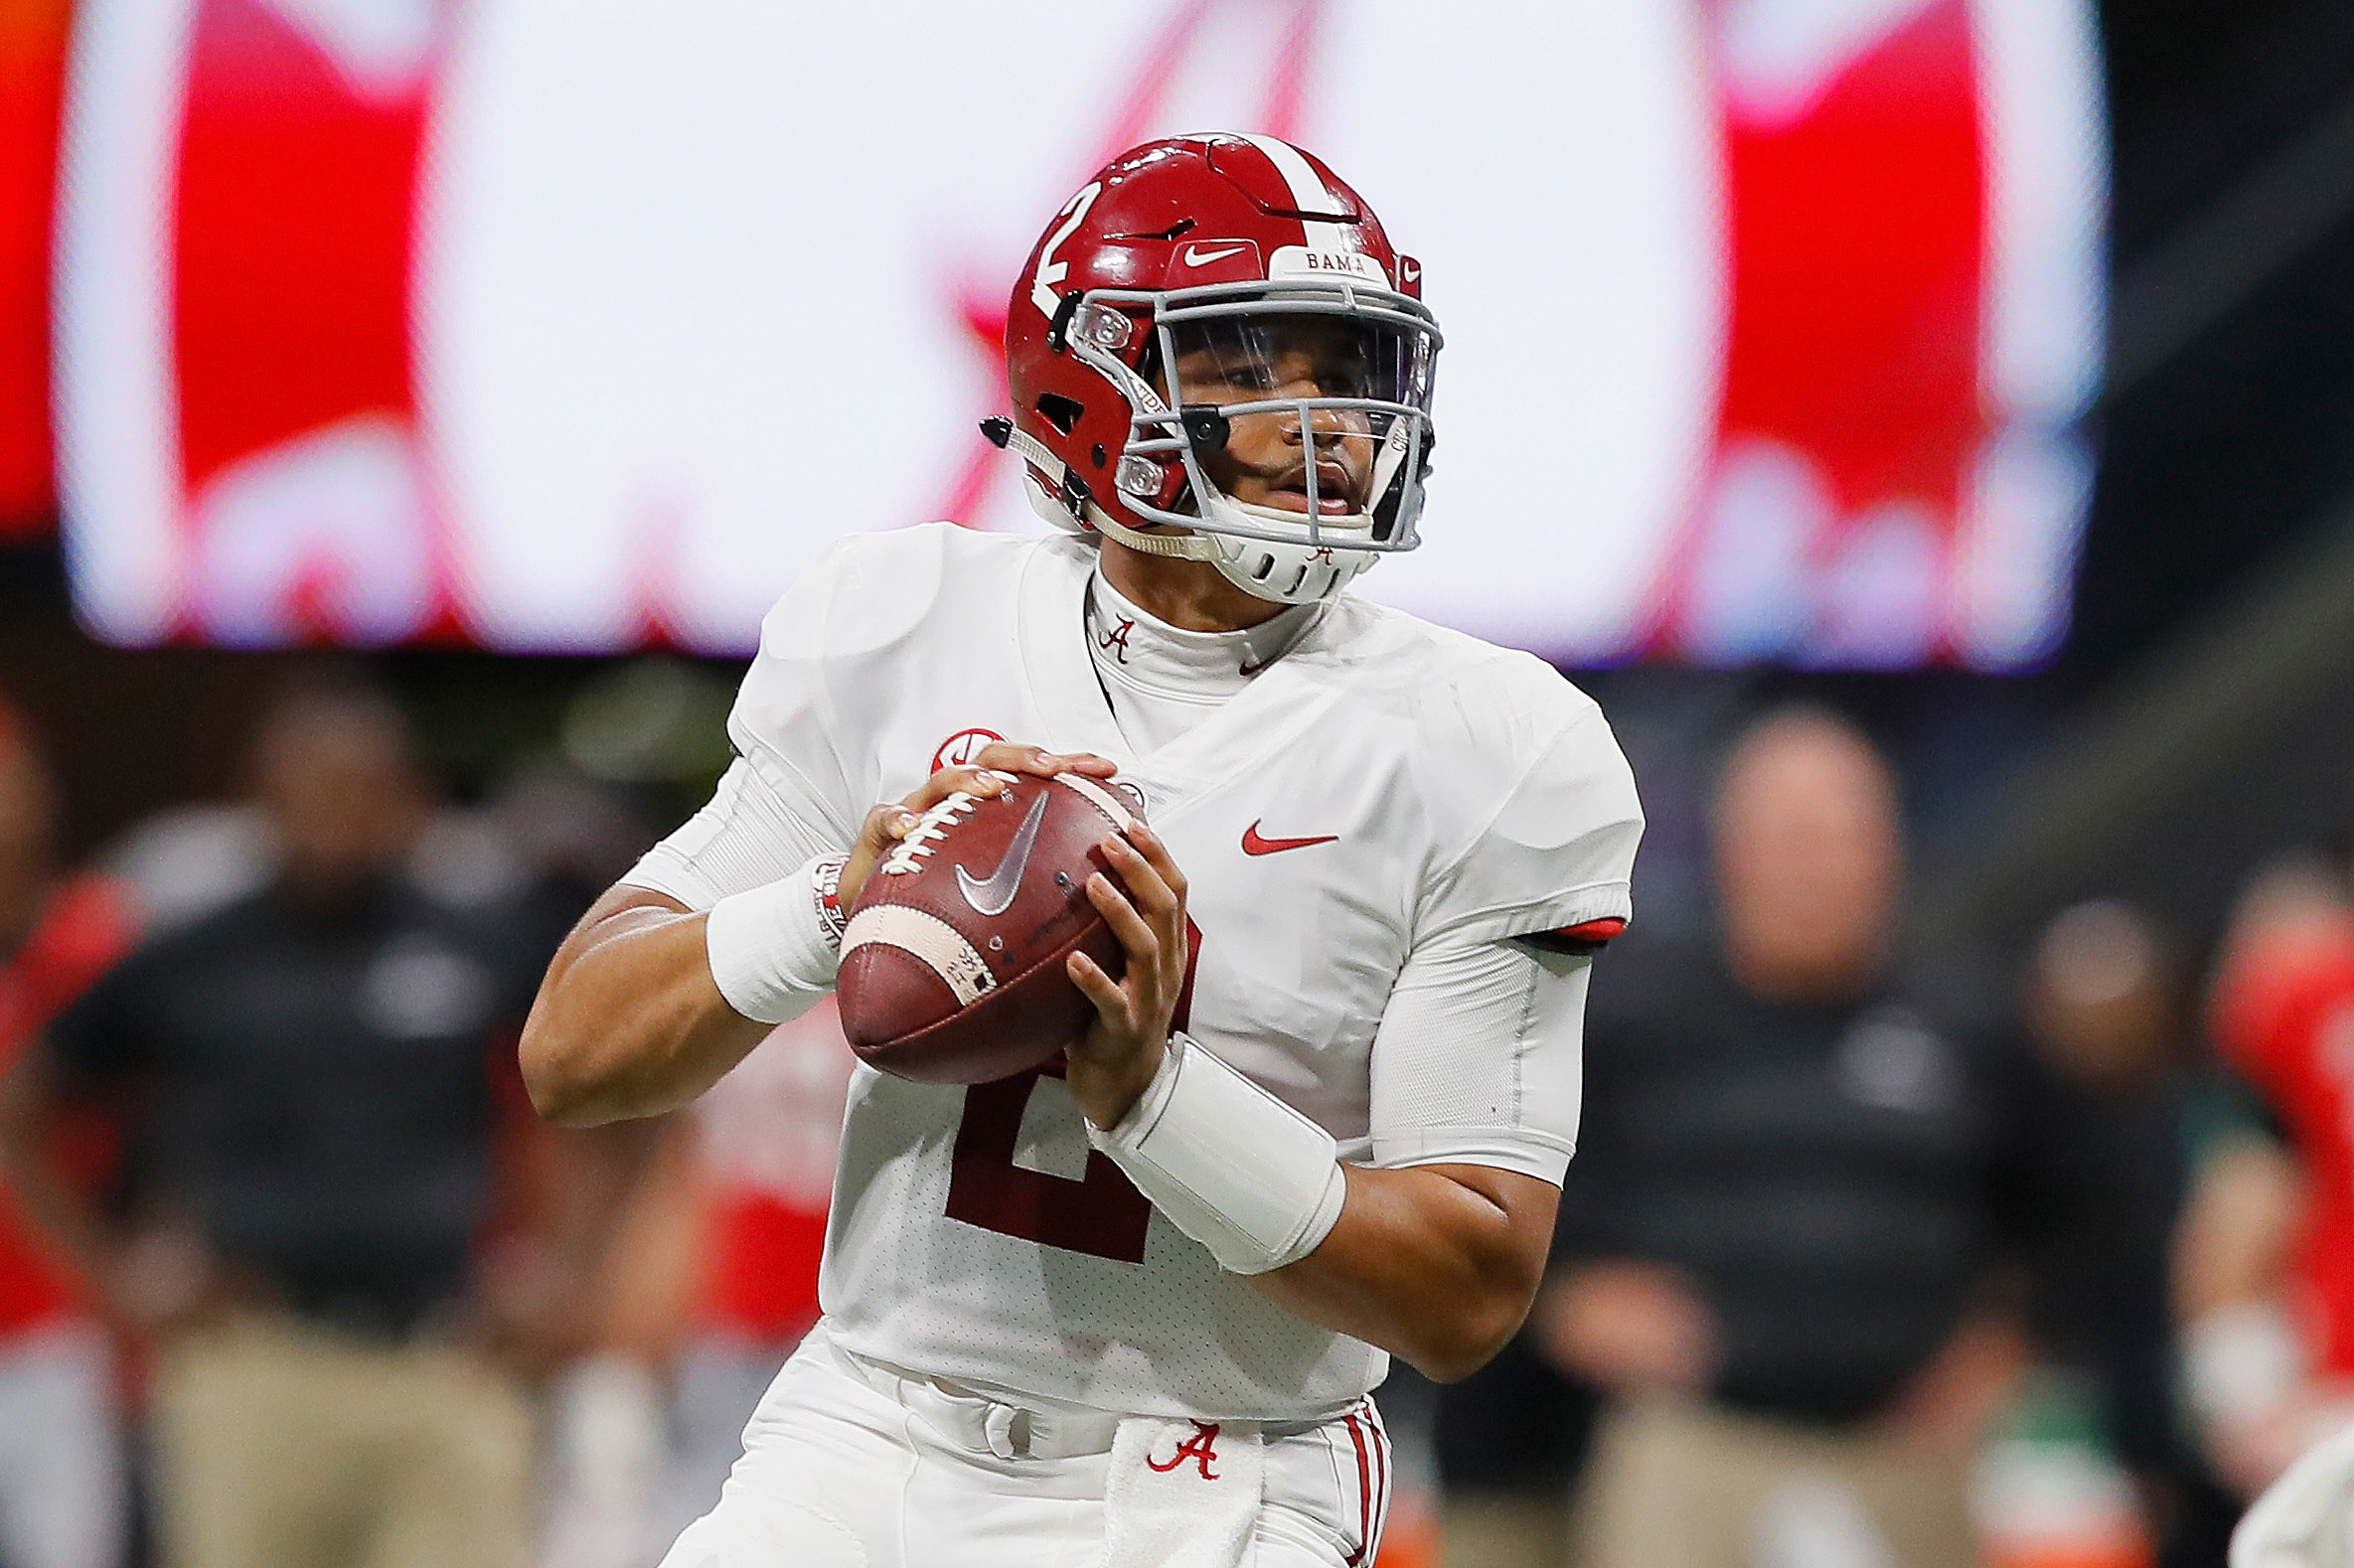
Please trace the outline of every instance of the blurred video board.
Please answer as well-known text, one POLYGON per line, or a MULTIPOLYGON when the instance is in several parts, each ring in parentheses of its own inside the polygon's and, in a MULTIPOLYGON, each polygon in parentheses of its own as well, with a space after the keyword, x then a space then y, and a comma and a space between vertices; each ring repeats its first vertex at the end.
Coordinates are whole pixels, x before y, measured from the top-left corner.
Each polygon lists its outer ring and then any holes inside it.
POLYGON ((57 435, 69 561, 85 624, 120 644, 461 641, 507 650, 750 649, 766 605, 833 536, 935 519, 1032 530, 1014 463, 974 430, 1003 400, 999 338, 1011 276, 1048 215, 1107 156, 1146 136, 1212 126, 1275 132, 1323 152, 1420 258, 1445 333, 1426 548, 1363 578, 1370 595, 1560 660, 2024 668, 2062 638, 2091 466, 2075 427, 2098 379, 2105 150, 2089 0, 1729 0, 1567 6, 1375 0, 1027 0, 1020 6, 804 7, 743 0, 83 0, 73 43, 57 256, 57 435))

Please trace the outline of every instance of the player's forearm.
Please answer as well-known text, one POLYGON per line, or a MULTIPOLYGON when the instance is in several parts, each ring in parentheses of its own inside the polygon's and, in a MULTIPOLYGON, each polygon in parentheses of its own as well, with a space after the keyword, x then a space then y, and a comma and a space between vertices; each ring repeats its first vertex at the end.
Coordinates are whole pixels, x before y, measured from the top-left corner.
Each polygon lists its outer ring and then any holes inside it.
POLYGON ((1250 1278, 1265 1294, 1296 1315, 1386 1348, 1437 1381, 1456 1381, 1476 1371, 1509 1340, 1527 1315, 1542 1274, 1558 1190, 1540 1179, 1483 1167, 1445 1166, 1393 1171, 1344 1166, 1348 1191, 1339 1219, 1320 1247, 1297 1263, 1250 1278))
POLYGON ((528 1091, 542 1115, 562 1125, 589 1126, 668 1112, 689 1103, 741 1060, 769 1028, 731 1009, 712 979, 706 949, 705 918, 651 891, 623 888, 607 894, 563 943, 544 983, 522 1036, 521 1064, 528 1091))

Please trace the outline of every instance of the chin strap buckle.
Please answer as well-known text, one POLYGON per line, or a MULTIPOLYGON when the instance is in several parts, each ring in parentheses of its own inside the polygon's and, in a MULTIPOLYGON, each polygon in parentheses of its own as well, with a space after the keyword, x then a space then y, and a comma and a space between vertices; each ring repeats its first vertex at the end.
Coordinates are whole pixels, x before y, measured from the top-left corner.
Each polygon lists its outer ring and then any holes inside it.
POLYGON ((1217 406, 1210 404, 1189 404, 1180 409, 1180 421, 1185 438, 1198 459, 1205 460, 1225 447, 1231 435, 1230 421, 1217 406))

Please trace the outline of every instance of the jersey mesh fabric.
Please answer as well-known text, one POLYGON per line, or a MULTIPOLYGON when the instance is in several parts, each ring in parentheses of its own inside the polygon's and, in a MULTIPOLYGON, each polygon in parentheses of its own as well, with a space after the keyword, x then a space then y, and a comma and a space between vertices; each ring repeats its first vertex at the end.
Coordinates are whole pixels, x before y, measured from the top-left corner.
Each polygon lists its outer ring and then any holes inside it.
POLYGON ((1490 1165, 1560 1184, 1575 1145, 1580 1106, 1583 1012, 1591 959, 1533 955, 1511 944, 1491 942, 1412 953, 1383 1012, 1372 1058, 1370 1133, 1373 1165, 1392 1168, 1446 1163, 1490 1165))
MULTIPOLYGON (((1642 821, 1624 761, 1592 703, 1545 666, 1345 596, 1321 611, 1286 652, 1178 736, 1143 753, 1121 733, 1082 640, 1094 550, 1077 542, 925 527, 843 540, 773 609, 728 727, 740 753, 806 837, 752 855, 781 876, 875 801, 904 797, 952 744, 983 735, 1111 757, 1187 876, 1198 937, 1187 1032, 1207 1050, 1333 1132, 1348 1159, 1368 1154, 1375 1037, 1393 991, 1426 931, 1472 944, 1627 911, 1627 877, 1642 821)), ((1152 1210, 1109 1161, 1091 1162, 1082 1120, 1059 1079, 1047 1075, 969 1090, 911 1083, 860 1068, 852 1085, 820 1294, 839 1343, 867 1358, 1004 1394, 1142 1414, 1285 1421, 1342 1410, 1385 1374, 1382 1352, 1285 1312, 1152 1210)), ((1491 1040, 1456 1034, 1453 1048, 1501 1054, 1479 1068, 1511 1080, 1523 1009, 1491 1040)))
MULTIPOLYGON (((1141 1264, 1040 1244, 965 1222, 941 1220, 955 1173, 949 1150, 961 1118, 960 1091, 910 1083, 862 1067, 854 1081, 835 1208, 821 1280, 821 1301, 844 1345, 870 1358, 920 1370, 987 1392, 1136 1413, 1222 1419, 1288 1419, 1346 1407, 1386 1374, 1383 1352, 1284 1312, 1156 1212, 1149 1221, 1141 1264), (905 1151, 937 1149, 934 1158, 906 1158, 905 1151)), ((1027 1121, 1084 1140, 1077 1111, 1056 1079, 1032 1084, 1027 1121)))
POLYGON ((665 894, 694 911, 706 911, 722 898, 770 883, 796 870, 818 856, 843 848, 826 842, 826 831, 798 820, 778 792, 739 756, 724 773, 711 800, 676 832, 649 851, 621 880, 665 894))

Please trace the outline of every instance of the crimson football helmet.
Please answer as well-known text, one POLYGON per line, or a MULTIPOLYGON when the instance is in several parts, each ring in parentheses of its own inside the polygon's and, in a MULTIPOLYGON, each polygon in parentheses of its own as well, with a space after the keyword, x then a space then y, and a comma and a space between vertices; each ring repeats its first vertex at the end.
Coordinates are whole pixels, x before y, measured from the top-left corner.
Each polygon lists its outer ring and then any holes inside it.
POLYGON ((1031 252, 1011 299, 1006 344, 1014 416, 984 421, 989 438, 1024 458, 1031 504, 1056 525, 1108 536, 1147 553, 1207 560, 1249 593, 1283 603, 1331 598, 1383 553, 1413 549, 1430 452, 1432 369, 1442 336, 1420 297, 1420 264, 1396 252, 1366 204, 1315 157, 1272 136, 1212 133, 1151 141, 1116 158, 1065 204, 1031 252), (1236 500, 1213 479, 1236 420, 1277 417, 1290 455, 1263 474, 1265 493, 1292 504, 1236 500), (1217 396, 1186 399, 1206 384, 1217 396))

